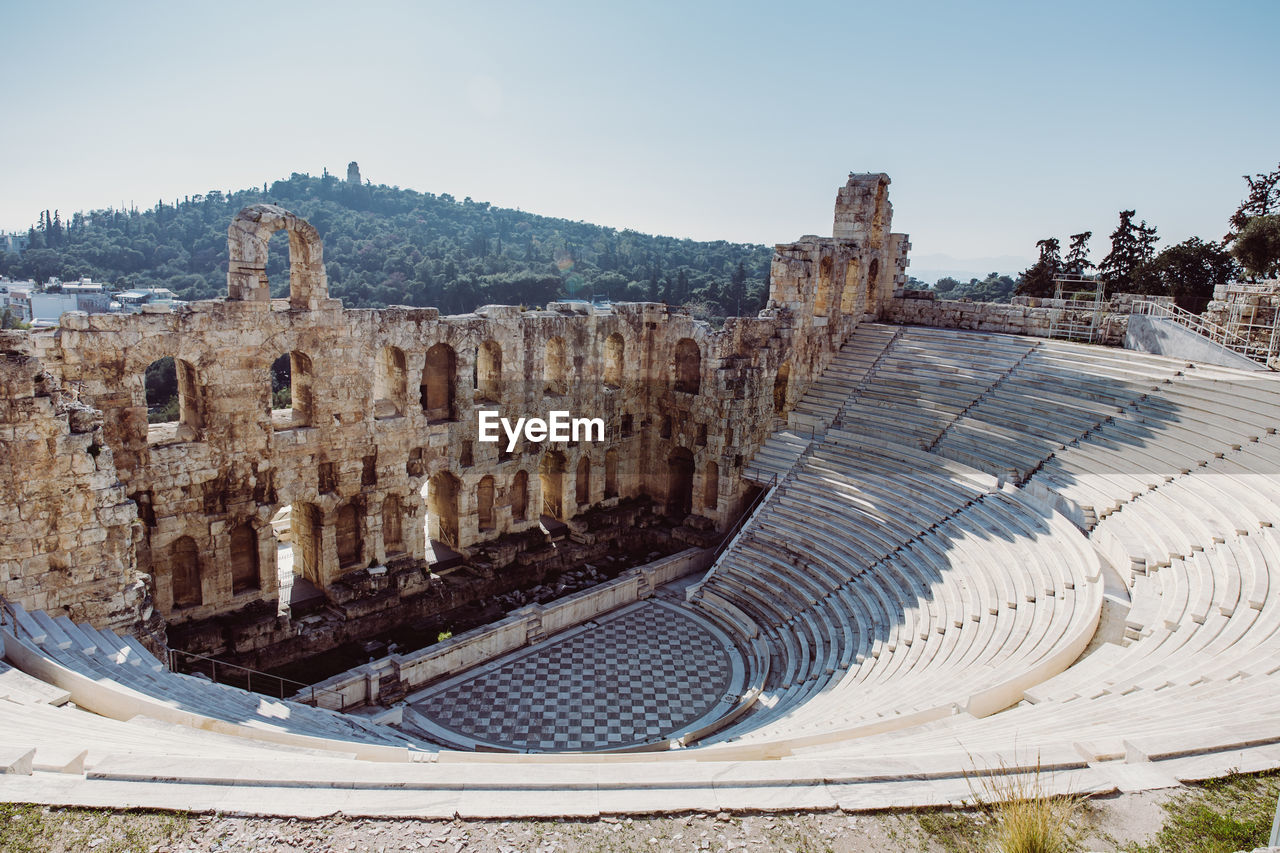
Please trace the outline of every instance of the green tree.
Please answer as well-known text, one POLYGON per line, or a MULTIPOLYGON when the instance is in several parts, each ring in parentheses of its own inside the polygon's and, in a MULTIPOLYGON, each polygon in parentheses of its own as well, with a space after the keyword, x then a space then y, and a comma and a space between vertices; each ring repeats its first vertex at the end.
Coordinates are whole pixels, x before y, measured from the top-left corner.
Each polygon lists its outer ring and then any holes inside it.
POLYGON ((1271 173, 1259 173, 1253 176, 1242 176, 1249 186, 1248 195, 1229 219, 1230 229, 1223 239, 1223 244, 1229 244, 1235 240, 1252 218, 1270 215, 1280 210, 1280 164, 1271 173))
POLYGON ((1094 269, 1095 265, 1088 260, 1088 243, 1092 235, 1091 230, 1071 235, 1067 255, 1063 263, 1063 271, 1065 275, 1081 277, 1085 275, 1089 269, 1094 269))
POLYGON ((1144 219, 1140 224, 1134 224, 1135 210, 1121 210, 1119 227, 1110 235, 1111 250, 1098 266, 1099 277, 1104 281, 1109 292, 1139 292, 1135 278, 1137 271, 1154 257, 1154 246, 1158 239, 1155 227, 1148 226, 1144 219))
POLYGON ((1052 297, 1055 291, 1054 278, 1062 273, 1062 262, 1060 256, 1060 242, 1055 238, 1046 238, 1036 242, 1040 254, 1037 262, 1022 273, 1016 288, 1016 294, 1042 298, 1052 297))
POLYGON ((1280 215, 1266 215, 1250 218, 1236 237, 1230 253, 1252 276, 1264 278, 1280 275, 1280 215))
POLYGON ((1137 271, 1135 278, 1138 292, 1172 296, 1179 306, 1194 313, 1202 312, 1212 297, 1215 286, 1230 281, 1236 276, 1237 267, 1230 254, 1216 244, 1204 242, 1198 238, 1193 238, 1167 248, 1137 271))

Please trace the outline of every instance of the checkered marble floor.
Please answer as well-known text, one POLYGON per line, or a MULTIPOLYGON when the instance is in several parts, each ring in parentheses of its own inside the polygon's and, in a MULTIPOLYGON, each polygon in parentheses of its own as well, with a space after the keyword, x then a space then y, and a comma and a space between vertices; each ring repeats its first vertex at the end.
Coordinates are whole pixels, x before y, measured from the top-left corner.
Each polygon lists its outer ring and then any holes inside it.
POLYGON ((457 742, 538 751, 615 749, 656 741, 729 709, 744 686, 741 658, 726 634, 677 605, 652 599, 623 609, 545 643, 515 653, 408 698, 411 710, 440 728, 462 736, 457 742))

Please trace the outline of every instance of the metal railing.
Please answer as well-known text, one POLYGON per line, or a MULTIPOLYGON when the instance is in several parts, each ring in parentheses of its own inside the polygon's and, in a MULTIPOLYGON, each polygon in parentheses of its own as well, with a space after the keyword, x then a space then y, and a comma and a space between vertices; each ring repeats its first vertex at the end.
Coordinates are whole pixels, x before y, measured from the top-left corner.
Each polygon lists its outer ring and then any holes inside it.
POLYGON ((1164 318, 1169 319, 1216 344, 1246 357, 1265 366, 1269 366, 1270 354, 1266 348, 1226 328, 1208 320, 1201 315, 1190 312, 1175 305, 1145 300, 1138 300, 1133 303, 1131 313, 1164 318))
MULTIPOLYGON (((210 665, 209 678, 216 683, 229 683, 225 681, 219 681, 218 670, 238 672, 244 674, 245 690, 278 696, 282 700, 287 698, 285 694, 286 687, 293 687, 292 694, 297 695, 296 701, 318 707, 317 702, 318 696, 329 695, 337 698, 337 710, 342 711, 346 710, 346 700, 343 692, 313 686, 305 683, 220 660, 208 656, 171 648, 167 652, 166 664, 171 671, 178 672, 178 661, 196 661, 210 665), (268 684, 274 684, 275 689, 268 693, 262 690, 254 691, 252 682, 256 676, 259 680, 260 686, 264 681, 268 684), (298 695, 303 691, 308 692, 305 697, 298 695)), ((202 671, 198 666, 192 668, 202 671)))
MULTIPOLYGON (((210 677, 212 681, 221 683, 218 678, 218 669, 237 671, 245 674, 246 689, 253 691, 253 680, 256 675, 261 685, 263 680, 274 682, 276 689, 274 693, 282 700, 286 698, 285 693, 286 686, 294 687, 293 693, 297 694, 301 689, 307 691, 309 695, 294 700, 317 707, 318 696, 328 695, 336 697, 339 711, 346 710, 345 693, 316 686, 219 660, 207 656, 170 648, 166 652, 165 664, 171 672, 178 672, 179 658, 210 664, 210 677)), ((16 639, 22 627, 6 599, 0 595, 0 628, 8 627, 16 639)))

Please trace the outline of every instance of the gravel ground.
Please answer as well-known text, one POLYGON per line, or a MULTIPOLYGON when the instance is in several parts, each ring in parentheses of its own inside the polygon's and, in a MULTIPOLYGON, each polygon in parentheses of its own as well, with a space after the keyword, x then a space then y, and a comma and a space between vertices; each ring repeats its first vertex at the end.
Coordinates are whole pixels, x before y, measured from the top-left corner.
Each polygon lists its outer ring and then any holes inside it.
MULTIPOLYGON (((981 812, 949 811, 856 814, 832 813, 731 815, 726 813, 570 821, 447 821, 346 819, 340 816, 316 820, 278 819, 54 809, 36 806, 3 806, 6 826, 0 826, 0 851, 66 851, 176 853, 199 851, 424 851, 435 853, 571 853, 590 851, 795 851, 799 853, 868 853, 875 851, 920 851, 928 853, 978 849, 987 818, 981 812)), ((1111 851, 1125 841, 1146 841, 1159 827, 1164 814, 1159 806, 1169 793, 1163 791, 1091 800, 1077 821, 1079 850, 1111 851)))

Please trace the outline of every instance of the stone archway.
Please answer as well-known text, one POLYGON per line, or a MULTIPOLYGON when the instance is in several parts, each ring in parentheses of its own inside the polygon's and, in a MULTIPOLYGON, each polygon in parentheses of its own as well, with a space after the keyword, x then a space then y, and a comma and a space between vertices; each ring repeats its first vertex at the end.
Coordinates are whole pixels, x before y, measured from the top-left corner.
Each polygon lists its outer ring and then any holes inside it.
POLYGON ((563 521, 563 493, 566 462, 565 456, 558 451, 548 451, 542 458, 539 468, 539 477, 542 495, 542 514, 563 521))
POLYGON ((459 545, 459 499, 462 487, 460 480, 450 472, 442 471, 432 476, 423 490, 427 505, 427 535, 429 540, 434 540, 452 548, 459 545))
POLYGON ((695 466, 693 454, 687 448, 677 448, 668 456, 668 470, 666 511, 667 515, 682 518, 692 512, 693 498, 693 482, 695 466))
POLYGON ((361 509, 355 502, 349 502, 338 509, 335 516, 335 540, 339 567, 343 569, 355 568, 361 564, 363 556, 363 537, 362 533, 363 519, 361 509))
POLYGON ((328 297, 327 278, 324 267, 322 242, 316 229, 305 220, 275 205, 255 204, 244 208, 236 215, 228 229, 228 301, 268 301, 270 297, 266 268, 270 238, 276 231, 287 230, 289 239, 290 273, 290 307, 297 310, 315 309, 328 297))
POLYGON ((181 536, 169 546, 169 562, 173 608, 180 609, 197 606, 203 603, 201 563, 197 546, 193 538, 189 536, 181 536))
POLYGON ((258 532, 250 522, 246 521, 232 528, 230 536, 230 553, 231 557, 233 594, 259 589, 261 585, 260 556, 258 532))
POLYGON ((519 469, 513 477, 510 499, 512 518, 513 522, 522 522, 527 520, 528 490, 528 482, 529 478, 527 472, 519 469))

